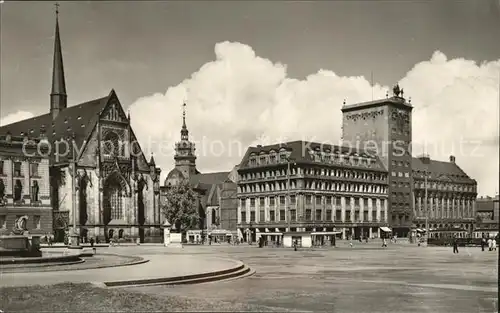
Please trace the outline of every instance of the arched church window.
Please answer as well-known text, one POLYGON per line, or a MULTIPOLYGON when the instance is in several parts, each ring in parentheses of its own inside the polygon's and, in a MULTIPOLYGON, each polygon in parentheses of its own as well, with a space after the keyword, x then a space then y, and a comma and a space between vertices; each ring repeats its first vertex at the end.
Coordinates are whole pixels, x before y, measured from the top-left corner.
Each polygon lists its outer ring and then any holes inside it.
POLYGON ((123 202, 122 198, 123 192, 121 185, 116 176, 111 176, 108 180, 105 185, 105 189, 104 200, 105 211, 108 212, 110 220, 119 219, 123 218, 123 202))

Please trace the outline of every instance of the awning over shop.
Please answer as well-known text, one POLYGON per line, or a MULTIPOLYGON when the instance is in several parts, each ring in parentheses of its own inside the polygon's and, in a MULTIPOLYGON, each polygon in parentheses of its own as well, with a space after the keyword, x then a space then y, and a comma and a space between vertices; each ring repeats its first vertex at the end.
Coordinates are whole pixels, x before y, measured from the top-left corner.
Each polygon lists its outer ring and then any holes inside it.
POLYGON ((391 232, 391 229, 387 227, 380 227, 381 230, 385 232, 391 232))
POLYGON ((280 236, 284 234, 280 232, 261 232, 260 235, 262 236, 267 235, 280 236))

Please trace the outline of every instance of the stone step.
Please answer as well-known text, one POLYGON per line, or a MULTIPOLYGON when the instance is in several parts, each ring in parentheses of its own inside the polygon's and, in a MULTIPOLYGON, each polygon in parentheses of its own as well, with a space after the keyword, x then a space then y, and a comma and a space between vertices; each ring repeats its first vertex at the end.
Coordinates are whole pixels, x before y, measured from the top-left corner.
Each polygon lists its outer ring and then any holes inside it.
POLYGON ((198 274, 174 277, 155 278, 149 279, 145 279, 122 281, 105 282, 102 284, 106 287, 124 287, 133 286, 156 285, 171 285, 194 284, 224 280, 246 276, 253 271, 247 266, 242 264, 230 269, 207 273, 198 274))

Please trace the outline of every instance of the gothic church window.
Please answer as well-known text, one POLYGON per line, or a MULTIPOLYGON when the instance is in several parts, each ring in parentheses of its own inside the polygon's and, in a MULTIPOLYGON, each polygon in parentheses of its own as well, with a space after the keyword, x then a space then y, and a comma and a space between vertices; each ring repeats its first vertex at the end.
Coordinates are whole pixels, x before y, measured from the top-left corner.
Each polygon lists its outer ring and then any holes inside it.
POLYGON ((104 154, 108 156, 122 155, 123 145, 122 147, 121 142, 119 136, 114 132, 110 132, 105 136, 104 141, 104 154))

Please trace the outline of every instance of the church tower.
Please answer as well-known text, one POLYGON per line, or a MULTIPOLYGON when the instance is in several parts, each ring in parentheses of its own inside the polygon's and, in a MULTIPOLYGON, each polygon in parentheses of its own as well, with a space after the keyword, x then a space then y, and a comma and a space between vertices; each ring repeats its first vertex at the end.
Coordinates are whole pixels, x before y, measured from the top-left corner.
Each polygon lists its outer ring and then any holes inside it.
POLYGON ((175 162, 175 168, 182 172, 183 176, 188 180, 191 175, 195 175, 197 172, 196 167, 195 144, 189 141, 189 133, 186 124, 186 104, 183 104, 183 122, 181 130, 181 141, 176 143, 175 148, 175 154, 174 158, 175 162))
POLYGON ((59 31, 58 14, 59 14, 58 8, 59 4, 56 4, 56 18, 55 39, 54 46, 53 67, 52 88, 50 96, 50 111, 52 115, 53 119, 55 119, 61 110, 67 108, 67 96, 66 91, 64 71, 62 53, 61 43, 59 31))

